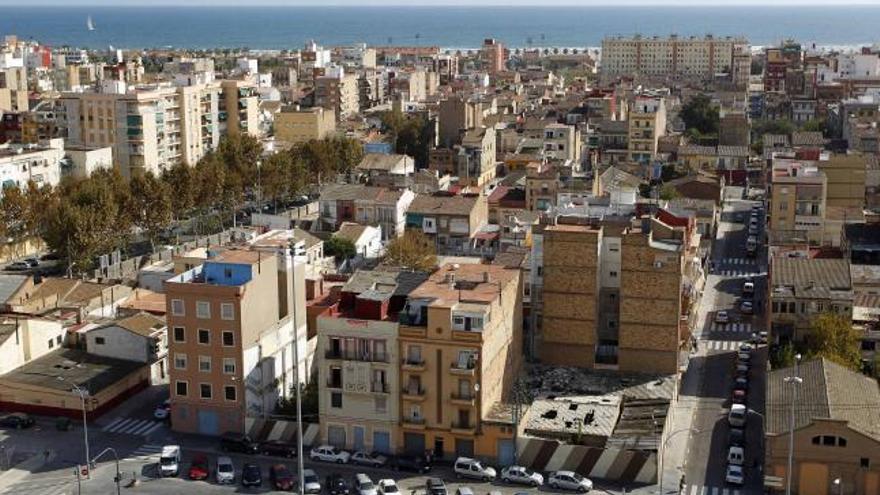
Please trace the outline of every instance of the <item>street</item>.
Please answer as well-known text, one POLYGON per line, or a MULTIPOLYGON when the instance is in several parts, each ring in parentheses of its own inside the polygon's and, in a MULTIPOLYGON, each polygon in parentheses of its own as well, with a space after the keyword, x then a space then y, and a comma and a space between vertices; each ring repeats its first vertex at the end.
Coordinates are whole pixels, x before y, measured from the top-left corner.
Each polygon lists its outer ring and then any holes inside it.
MULTIPOLYGON (((754 334, 763 331, 761 303, 766 285, 766 250, 761 242, 754 258, 747 257, 746 242, 750 212, 755 201, 728 199, 724 205, 712 254, 712 270, 708 276, 701 304, 702 324, 696 332, 698 351, 692 356, 689 370, 698 374, 693 406, 692 429, 687 449, 684 493, 688 495, 717 495, 761 493, 762 477, 760 470, 763 445, 761 432, 766 372, 766 346, 759 346, 753 353, 748 378, 747 406, 749 410, 745 430, 744 486, 738 487, 725 482, 729 442, 729 429, 727 415, 731 405, 737 351, 741 344, 751 340, 754 334), (743 285, 749 277, 754 282, 755 292, 751 298, 743 297, 743 285), (740 308, 744 300, 754 301, 754 315, 745 313, 740 308), (716 322, 717 311, 727 311, 729 323, 716 322)), ((759 217, 758 240, 763 237, 763 212, 759 217)))

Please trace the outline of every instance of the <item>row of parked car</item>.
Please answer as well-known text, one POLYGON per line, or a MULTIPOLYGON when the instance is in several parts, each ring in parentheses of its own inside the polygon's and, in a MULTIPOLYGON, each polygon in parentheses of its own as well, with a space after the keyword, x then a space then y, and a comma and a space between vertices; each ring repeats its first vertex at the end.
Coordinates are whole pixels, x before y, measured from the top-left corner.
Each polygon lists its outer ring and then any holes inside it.
POLYGON ((748 343, 743 343, 738 349, 735 364, 735 375, 731 406, 728 416, 728 422, 730 429, 728 439, 727 467, 725 477, 726 482, 734 485, 741 486, 745 480, 744 464, 745 460, 745 429, 749 413, 747 405, 749 382, 749 371, 751 366, 753 347, 748 343))

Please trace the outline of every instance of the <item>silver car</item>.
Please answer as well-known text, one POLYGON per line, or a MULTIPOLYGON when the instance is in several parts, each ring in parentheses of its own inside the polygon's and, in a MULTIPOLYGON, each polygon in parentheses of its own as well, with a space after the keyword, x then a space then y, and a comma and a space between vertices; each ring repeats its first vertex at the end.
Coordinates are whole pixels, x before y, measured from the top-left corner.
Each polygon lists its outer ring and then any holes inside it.
POLYGON ((578 474, 571 471, 557 471, 550 474, 547 484, 554 489, 559 489, 577 491, 581 493, 589 492, 593 486, 592 482, 588 479, 578 474))
POLYGON ((530 472, 525 467, 513 465, 503 468, 501 472, 501 478, 505 483, 526 485, 536 487, 543 485, 544 480, 542 475, 536 472, 530 472))

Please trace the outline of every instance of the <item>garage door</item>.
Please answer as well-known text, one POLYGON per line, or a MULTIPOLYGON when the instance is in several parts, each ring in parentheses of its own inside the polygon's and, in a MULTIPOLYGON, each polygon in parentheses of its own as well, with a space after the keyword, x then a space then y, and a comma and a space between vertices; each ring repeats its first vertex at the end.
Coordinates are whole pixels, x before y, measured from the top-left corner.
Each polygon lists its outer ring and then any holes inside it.
POLYGON ((497 442, 497 460, 498 464, 504 466, 516 464, 514 453, 514 444, 512 439, 499 439, 497 442))
POLYGON ((328 426, 327 433, 327 443, 334 446, 341 448, 345 448, 345 442, 346 438, 345 431, 344 427, 336 426, 328 426))
POLYGON ((474 457, 474 441, 469 439, 456 439, 455 443, 456 457, 474 457))
POLYGON ((425 439, 424 434, 416 433, 404 433, 404 449, 407 454, 423 455, 426 449, 425 444, 425 439))
POLYGON ((802 463, 800 467, 799 488, 798 493, 801 495, 827 495, 829 484, 828 469, 827 465, 815 463, 802 463))
POLYGON ((364 450, 365 432, 364 427, 360 426, 353 426, 353 450, 357 451, 360 450, 364 450))
POLYGON ((198 417, 199 433, 205 435, 219 435, 219 417, 217 411, 198 410, 198 417))
POLYGON ((373 436, 373 450, 385 454, 391 454, 390 434, 387 432, 374 431, 373 436))

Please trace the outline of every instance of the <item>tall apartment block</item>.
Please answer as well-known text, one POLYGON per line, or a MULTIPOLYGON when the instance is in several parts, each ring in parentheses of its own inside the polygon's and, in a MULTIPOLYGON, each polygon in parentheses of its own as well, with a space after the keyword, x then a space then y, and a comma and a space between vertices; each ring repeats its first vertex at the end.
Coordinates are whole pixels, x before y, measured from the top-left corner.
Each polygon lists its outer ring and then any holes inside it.
POLYGON ((337 121, 342 120, 352 115, 357 114, 360 110, 359 104, 360 100, 359 83, 358 77, 353 74, 346 74, 342 68, 337 68, 329 71, 324 75, 315 78, 314 104, 335 112, 337 121))
POLYGON ((341 289, 339 302, 317 318, 317 346, 319 402, 321 436, 330 444, 349 449, 394 453, 401 440, 399 432, 400 384, 400 371, 401 363, 398 344, 398 314, 404 307, 408 293, 427 279, 427 274, 416 272, 376 271, 357 271, 341 289))
POLYGON ((484 40, 483 44, 480 51, 480 58, 483 69, 487 71, 491 75, 497 74, 506 70, 506 64, 505 47, 501 42, 495 39, 488 38, 484 40))
POLYGON ((303 143, 313 140, 321 140, 335 133, 336 127, 335 112, 327 110, 321 107, 306 108, 302 109, 298 106, 282 107, 281 112, 276 114, 274 122, 275 138, 280 141, 295 144, 303 143))
POLYGON ((259 121, 259 100, 256 85, 250 82, 241 80, 226 80, 221 82, 223 103, 219 116, 221 132, 232 136, 242 134, 247 134, 254 136, 260 136, 259 121))
POLYGON ((751 53, 747 40, 740 38, 706 36, 705 38, 670 36, 666 38, 637 36, 631 37, 610 37, 603 39, 600 72, 602 80, 607 82, 622 76, 639 76, 661 79, 712 80, 723 73, 726 79, 736 87, 745 88, 750 74, 751 53))
POLYGON ((8 67, 6 68, 0 68, 0 111, 11 112, 24 112, 29 109, 28 104, 27 72, 25 67, 8 67))
POLYGON ((663 98, 637 95, 629 111, 628 127, 628 148, 630 161, 646 163, 656 158, 658 148, 659 138, 665 135, 667 120, 665 102, 663 98))
POLYGON ((401 440, 397 451, 419 454, 431 450, 437 458, 453 459, 458 456, 511 459, 513 450, 513 424, 510 416, 498 415, 496 406, 508 400, 521 365, 522 347, 522 282, 519 271, 496 265, 469 264, 459 265, 446 264, 409 293, 406 304, 399 315, 400 394, 401 440))
POLYGON ((169 375, 171 394, 172 428, 179 432, 217 435, 227 432, 243 433, 247 429, 249 417, 261 417, 272 412, 278 400, 289 395, 298 371, 301 383, 305 381, 307 368, 306 352, 304 264, 294 261, 288 252, 232 249, 220 252, 209 252, 209 257, 204 264, 184 272, 165 282, 168 330, 169 375))

